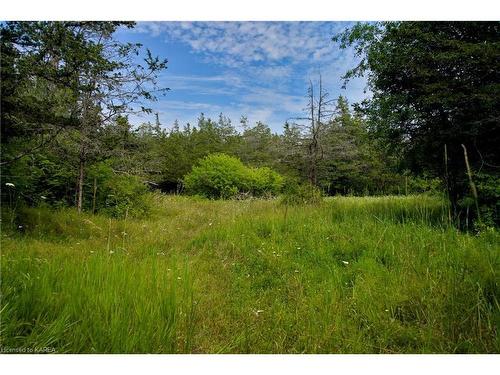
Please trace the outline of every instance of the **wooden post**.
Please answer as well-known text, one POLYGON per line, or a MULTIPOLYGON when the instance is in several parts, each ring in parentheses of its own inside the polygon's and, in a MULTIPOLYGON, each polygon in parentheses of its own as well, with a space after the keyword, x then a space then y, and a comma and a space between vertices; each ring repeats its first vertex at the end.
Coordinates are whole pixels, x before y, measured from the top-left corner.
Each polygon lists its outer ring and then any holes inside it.
POLYGON ((79 165, 79 173, 77 187, 77 209, 80 214, 82 210, 83 200, 83 192, 84 172, 84 161, 81 157, 79 165))
POLYGON ((467 173, 469 179, 469 183, 474 197, 476 209, 477 211, 478 221, 481 222, 479 207, 478 202, 478 195, 476 187, 473 181, 472 176, 471 170, 468 159, 466 147, 462 143, 461 145, 464 151, 464 155, 467 173))
MULTIPOLYGON (((445 175, 446 191, 448 200, 448 204, 451 205, 450 194, 449 186, 448 167, 448 159, 447 146, 445 143, 444 147, 444 151, 445 171, 445 175)), ((450 225, 452 220, 451 217, 451 207, 448 207, 448 222, 450 225)))
POLYGON ((97 183, 97 181, 96 176, 95 178, 94 176, 93 193, 93 199, 92 210, 92 214, 95 214, 96 202, 97 183))

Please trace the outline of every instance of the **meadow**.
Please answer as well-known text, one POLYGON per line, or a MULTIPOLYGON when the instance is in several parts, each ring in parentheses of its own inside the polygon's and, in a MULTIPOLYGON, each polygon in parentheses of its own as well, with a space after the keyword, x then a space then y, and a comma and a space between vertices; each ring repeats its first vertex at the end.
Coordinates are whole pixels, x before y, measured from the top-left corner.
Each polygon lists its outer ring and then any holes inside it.
POLYGON ((1 348, 50 348, 59 353, 500 353, 498 332, 500 325, 500 237, 494 229, 478 234, 460 232, 447 223, 447 207, 440 198, 424 195, 372 197, 332 197, 317 205, 285 206, 278 201, 261 199, 214 201, 184 197, 156 195, 155 212, 147 219, 112 219, 102 215, 78 214, 75 210, 40 208, 19 210, 14 217, 5 212, 2 219, 1 258, 1 348))

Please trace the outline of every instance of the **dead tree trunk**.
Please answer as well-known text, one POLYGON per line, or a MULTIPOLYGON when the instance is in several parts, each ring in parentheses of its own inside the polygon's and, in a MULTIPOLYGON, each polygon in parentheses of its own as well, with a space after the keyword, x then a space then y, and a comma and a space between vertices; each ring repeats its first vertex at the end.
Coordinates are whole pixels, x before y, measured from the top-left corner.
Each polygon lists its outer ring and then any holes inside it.
POLYGON ((83 201, 83 189, 84 179, 85 157, 85 150, 83 144, 80 151, 79 164, 79 169, 77 187, 77 209, 79 213, 82 211, 83 201))

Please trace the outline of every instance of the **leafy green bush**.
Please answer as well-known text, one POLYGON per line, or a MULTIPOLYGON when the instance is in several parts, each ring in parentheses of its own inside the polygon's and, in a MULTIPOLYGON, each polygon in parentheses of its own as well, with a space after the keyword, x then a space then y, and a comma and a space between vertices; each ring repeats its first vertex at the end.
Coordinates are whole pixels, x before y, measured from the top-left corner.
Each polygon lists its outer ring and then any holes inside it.
POLYGON ((252 191, 253 195, 257 196, 270 195, 277 195, 281 190, 283 186, 284 180, 282 176, 271 169, 267 167, 262 167, 260 168, 255 168, 251 169, 251 181, 252 191))
MULTIPOLYGON (((123 217, 127 214, 130 216, 138 217, 143 216, 151 211, 151 203, 148 194, 148 188, 138 177, 134 176, 114 173, 110 166, 104 163, 101 163, 94 166, 89 173, 89 182, 95 178, 97 188, 95 202, 95 211, 116 217, 123 217)), ((88 209, 93 211, 93 189, 88 189, 85 201, 88 209)))
POLYGON ((184 185, 187 192, 194 195, 199 195, 214 199, 223 198, 221 199, 233 198, 240 194, 245 194, 256 196, 275 195, 279 192, 283 183, 283 178, 278 174, 267 167, 261 168, 250 168, 245 166, 238 158, 219 153, 209 155, 200 161, 184 179, 184 185))
POLYGON ((481 173, 476 173, 474 177, 477 187, 479 198, 478 197, 481 217, 483 224, 490 227, 500 227, 500 176, 483 172, 481 173))
POLYGON ((323 200, 322 194, 320 189, 309 183, 300 183, 294 180, 289 180, 286 184, 281 199, 281 203, 287 205, 312 204, 320 204, 323 200))
POLYGON ((406 186, 408 193, 412 194, 429 192, 430 193, 437 193, 442 192, 444 188, 443 183, 439 178, 432 178, 428 176, 424 175, 423 176, 419 176, 407 175, 406 186))

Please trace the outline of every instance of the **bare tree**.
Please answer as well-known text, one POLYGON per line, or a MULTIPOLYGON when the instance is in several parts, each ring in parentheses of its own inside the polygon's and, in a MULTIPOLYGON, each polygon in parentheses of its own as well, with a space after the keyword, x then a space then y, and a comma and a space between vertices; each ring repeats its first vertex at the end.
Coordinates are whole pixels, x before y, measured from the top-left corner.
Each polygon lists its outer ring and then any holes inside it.
POLYGON ((320 73, 317 90, 316 91, 312 80, 309 80, 309 86, 307 94, 308 104, 304 110, 308 116, 295 118, 293 119, 306 122, 299 125, 303 133, 306 150, 307 169, 308 173, 308 178, 311 184, 317 185, 318 164, 324 157, 322 141, 326 128, 331 120, 334 113, 332 106, 335 100, 329 99, 329 94, 323 86, 321 74, 320 73))

